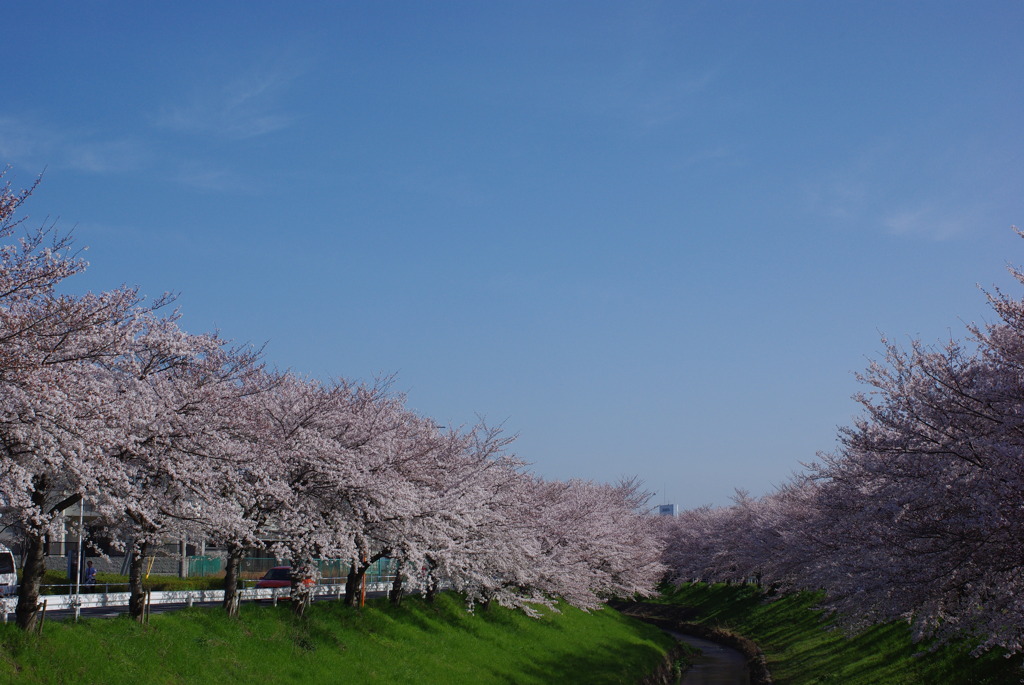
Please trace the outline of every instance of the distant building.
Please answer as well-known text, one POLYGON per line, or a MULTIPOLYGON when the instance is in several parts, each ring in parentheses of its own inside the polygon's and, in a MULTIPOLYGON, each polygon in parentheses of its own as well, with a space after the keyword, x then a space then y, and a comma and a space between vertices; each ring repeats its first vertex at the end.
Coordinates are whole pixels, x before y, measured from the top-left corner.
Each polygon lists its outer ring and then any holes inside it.
POLYGON ((664 504, 658 506, 658 516, 669 516, 674 517, 678 513, 676 504, 664 504))

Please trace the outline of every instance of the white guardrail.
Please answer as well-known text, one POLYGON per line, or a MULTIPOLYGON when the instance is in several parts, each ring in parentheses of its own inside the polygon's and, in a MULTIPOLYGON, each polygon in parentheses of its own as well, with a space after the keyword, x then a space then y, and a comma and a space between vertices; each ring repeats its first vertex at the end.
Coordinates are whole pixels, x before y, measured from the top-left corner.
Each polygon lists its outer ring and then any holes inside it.
MULTIPOLYGON (((82 593, 78 595, 40 595, 40 603, 45 602, 45 611, 76 610, 91 608, 121 607, 129 604, 130 592, 103 593, 82 593)), ((198 603, 224 602, 224 590, 179 590, 177 591, 153 591, 148 593, 148 601, 149 605, 168 604, 184 604, 188 606, 198 603)), ((290 587, 281 588, 251 588, 239 589, 238 593, 241 601, 252 600, 269 600, 275 602, 289 597, 290 587)), ((310 590, 314 598, 320 596, 344 596, 345 584, 314 585, 310 590)), ((10 615, 14 613, 18 597, 5 597, 0 604, 0 611, 3 615, 3 623, 8 622, 10 615)), ((383 582, 367 582, 366 592, 387 592, 391 583, 383 582)))

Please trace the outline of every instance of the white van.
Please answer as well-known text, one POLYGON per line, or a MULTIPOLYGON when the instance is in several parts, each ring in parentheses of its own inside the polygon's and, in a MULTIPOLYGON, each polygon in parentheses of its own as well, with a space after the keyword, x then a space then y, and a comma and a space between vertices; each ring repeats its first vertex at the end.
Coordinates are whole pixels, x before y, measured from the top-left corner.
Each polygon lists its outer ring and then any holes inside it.
POLYGON ((16 594, 17 590, 17 575, 15 559, 10 549, 4 545, 0 545, 0 596, 4 596, 16 594))

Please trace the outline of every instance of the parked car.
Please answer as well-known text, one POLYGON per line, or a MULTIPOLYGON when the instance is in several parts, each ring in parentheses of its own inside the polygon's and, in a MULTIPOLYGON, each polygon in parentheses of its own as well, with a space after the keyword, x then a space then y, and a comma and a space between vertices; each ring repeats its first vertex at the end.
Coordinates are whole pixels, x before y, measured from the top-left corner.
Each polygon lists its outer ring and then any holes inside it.
POLYGON ((10 549, 6 546, 0 545, 0 596, 5 596, 12 595, 17 593, 17 575, 15 559, 10 549))
MULTIPOLYGON (((255 588, 275 588, 290 587, 291 583, 292 566, 278 566, 270 569, 256 584, 255 588)), ((308 577, 304 582, 305 585, 310 586, 314 585, 315 581, 308 577)))

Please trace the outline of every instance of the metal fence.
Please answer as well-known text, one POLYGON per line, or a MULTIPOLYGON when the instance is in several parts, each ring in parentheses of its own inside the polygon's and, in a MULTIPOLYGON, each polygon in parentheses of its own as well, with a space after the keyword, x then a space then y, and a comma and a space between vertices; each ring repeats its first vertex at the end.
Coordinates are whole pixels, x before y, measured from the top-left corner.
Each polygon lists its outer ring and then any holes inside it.
MULTIPOLYGON (((75 595, 50 595, 40 598, 45 603, 43 611, 74 610, 77 618, 79 610, 86 608, 120 607, 128 605, 130 596, 129 592, 98 592, 75 595)), ((153 605, 166 604, 183 604, 191 607, 194 603, 224 602, 224 590, 184 590, 182 591, 152 591, 147 593, 147 604, 153 605)), ((247 588, 239 591, 242 600, 268 600, 275 603, 281 599, 287 599, 290 594, 290 588, 247 588)), ((344 594, 344 584, 320 584, 311 588, 312 596, 340 597, 344 594)), ((5 624, 14 612, 17 601, 16 597, 0 599, 0 613, 5 624)), ((387 583, 377 582, 371 583, 367 578, 366 591, 371 592, 385 592, 390 588, 387 583)))
MULTIPOLYGON (((218 556, 194 556, 188 558, 188 573, 190 577, 208 577, 224 574, 225 558, 218 556)), ((247 557, 242 560, 240 571, 242 577, 251 579, 260 577, 273 567, 289 565, 287 560, 268 557, 247 557)), ((334 579, 345 578, 349 572, 350 564, 348 560, 338 559, 320 559, 315 561, 319 575, 322 579, 334 579)), ((390 582, 393 578, 393 561, 385 557, 373 563, 367 571, 367 582, 390 582)))
POLYGON ((224 567, 224 558, 216 556, 193 556, 188 558, 188 577, 200 577, 215 576, 222 572, 224 567))

